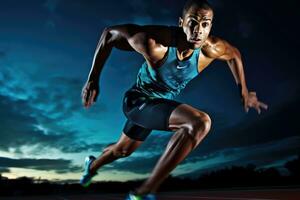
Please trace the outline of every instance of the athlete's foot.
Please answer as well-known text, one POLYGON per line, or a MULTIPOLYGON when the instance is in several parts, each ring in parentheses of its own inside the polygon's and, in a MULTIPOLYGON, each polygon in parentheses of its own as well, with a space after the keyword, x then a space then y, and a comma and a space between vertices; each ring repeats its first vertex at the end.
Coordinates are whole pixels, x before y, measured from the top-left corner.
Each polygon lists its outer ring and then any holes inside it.
POLYGON ((147 194, 141 195, 134 193, 136 192, 131 191, 128 195, 125 200, 156 200, 156 196, 153 194, 147 194))
POLYGON ((90 167, 92 163, 96 158, 93 156, 89 156, 85 158, 84 169, 84 173, 80 180, 80 184, 84 187, 88 187, 90 185, 92 178, 96 175, 98 174, 96 172, 92 172, 90 169, 90 167))

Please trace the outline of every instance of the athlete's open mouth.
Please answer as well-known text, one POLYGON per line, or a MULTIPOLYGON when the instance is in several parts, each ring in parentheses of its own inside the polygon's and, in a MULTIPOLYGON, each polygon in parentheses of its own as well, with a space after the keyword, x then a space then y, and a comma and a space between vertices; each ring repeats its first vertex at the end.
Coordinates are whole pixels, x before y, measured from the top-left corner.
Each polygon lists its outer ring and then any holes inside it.
POLYGON ((192 38, 191 37, 190 42, 195 43, 200 43, 202 40, 199 38, 192 38))

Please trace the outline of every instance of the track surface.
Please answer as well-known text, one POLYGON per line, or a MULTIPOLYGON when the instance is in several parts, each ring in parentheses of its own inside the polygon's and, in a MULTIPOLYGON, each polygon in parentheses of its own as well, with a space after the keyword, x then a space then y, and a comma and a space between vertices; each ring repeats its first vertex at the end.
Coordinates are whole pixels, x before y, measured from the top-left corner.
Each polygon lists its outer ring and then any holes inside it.
MULTIPOLYGON (((157 196, 159 200, 300 200, 300 189, 271 189, 267 190, 251 190, 219 191, 197 191, 177 192, 159 193, 157 196)), ((48 196, 16 197, 0 197, 1 200, 47 200, 124 200, 126 195, 127 194, 108 194, 106 195, 101 194, 97 195, 56 195, 48 196)))

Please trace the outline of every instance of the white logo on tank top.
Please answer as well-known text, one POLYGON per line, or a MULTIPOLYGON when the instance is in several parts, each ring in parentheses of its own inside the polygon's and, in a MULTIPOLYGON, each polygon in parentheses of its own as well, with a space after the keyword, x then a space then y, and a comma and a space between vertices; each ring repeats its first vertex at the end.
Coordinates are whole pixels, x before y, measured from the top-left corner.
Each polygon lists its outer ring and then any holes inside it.
POLYGON ((183 66, 177 65, 177 67, 176 65, 177 69, 183 69, 189 66, 187 65, 183 66))

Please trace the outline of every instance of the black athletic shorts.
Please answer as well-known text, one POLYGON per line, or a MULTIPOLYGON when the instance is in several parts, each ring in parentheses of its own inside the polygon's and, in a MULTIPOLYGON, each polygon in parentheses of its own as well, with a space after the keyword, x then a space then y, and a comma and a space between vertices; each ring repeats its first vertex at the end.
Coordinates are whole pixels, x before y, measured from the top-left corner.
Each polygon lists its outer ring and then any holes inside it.
POLYGON ((168 128, 169 124, 169 118, 172 112, 176 107, 182 103, 172 100, 161 98, 151 97, 139 91, 133 87, 125 93, 123 100, 123 111, 127 118, 123 131, 126 135, 132 139, 140 141, 144 141, 151 132, 153 130, 172 131, 168 128))

